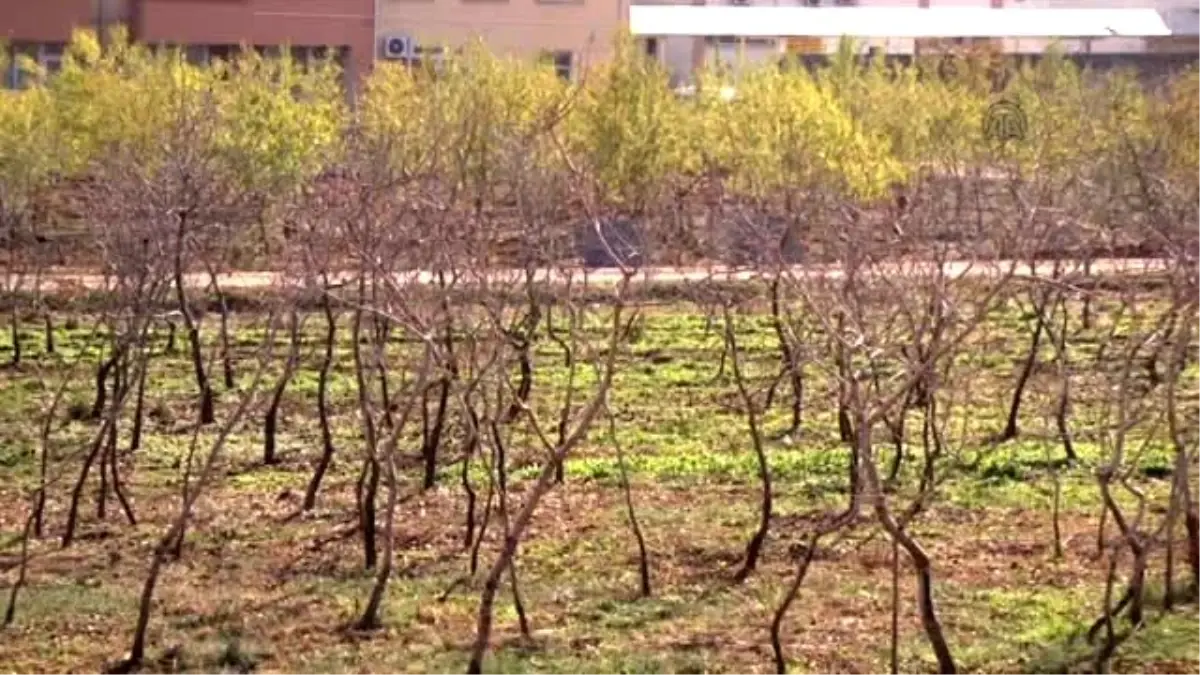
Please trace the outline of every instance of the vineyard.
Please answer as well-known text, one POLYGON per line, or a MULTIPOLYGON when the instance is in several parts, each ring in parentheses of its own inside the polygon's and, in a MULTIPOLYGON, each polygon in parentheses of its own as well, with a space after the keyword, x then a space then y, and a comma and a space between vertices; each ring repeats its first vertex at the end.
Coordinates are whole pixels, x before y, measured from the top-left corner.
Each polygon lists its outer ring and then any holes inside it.
POLYGON ((79 32, 54 76, 33 71, 31 88, 0 92, 0 413, 0 670, 144 672, 1194 672, 1199 666, 1200 518, 1197 514, 1200 77, 1195 70, 1156 81, 1082 71, 1061 57, 1002 67, 985 54, 901 67, 855 59, 849 44, 827 67, 703 71, 691 97, 672 92, 665 73, 625 39, 574 83, 559 79, 550 65, 503 58, 471 45, 434 70, 379 65, 349 101, 333 63, 300 64, 253 53, 199 68, 173 52, 79 32))

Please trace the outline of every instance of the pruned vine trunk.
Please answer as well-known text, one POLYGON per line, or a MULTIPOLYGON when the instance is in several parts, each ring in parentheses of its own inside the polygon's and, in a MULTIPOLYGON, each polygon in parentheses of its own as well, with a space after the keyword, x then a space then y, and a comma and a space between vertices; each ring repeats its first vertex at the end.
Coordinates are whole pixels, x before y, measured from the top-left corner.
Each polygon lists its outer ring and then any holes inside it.
POLYGON ((279 411, 284 395, 299 362, 300 344, 299 318, 297 310, 291 310, 289 317, 288 335, 289 345, 284 368, 273 390, 264 421, 264 432, 263 463, 268 466, 277 463, 277 430, 279 411))
POLYGON ((322 309, 326 322, 325 344, 323 357, 318 377, 317 404, 322 446, 322 451, 306 490, 302 505, 303 510, 308 511, 315 507, 318 493, 324 477, 331 464, 335 451, 329 417, 328 398, 329 379, 335 353, 336 327, 336 320, 327 291, 322 297, 322 309))

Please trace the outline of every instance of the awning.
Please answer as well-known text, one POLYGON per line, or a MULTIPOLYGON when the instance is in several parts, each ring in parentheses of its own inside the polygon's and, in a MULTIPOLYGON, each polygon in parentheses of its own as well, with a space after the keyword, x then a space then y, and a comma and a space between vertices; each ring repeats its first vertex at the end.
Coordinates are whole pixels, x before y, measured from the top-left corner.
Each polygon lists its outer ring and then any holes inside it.
POLYGON ((1043 9, 967 7, 823 7, 652 5, 632 5, 630 9, 630 31, 639 36, 823 37, 900 38, 1020 38, 1031 37, 1052 38, 1147 37, 1172 35, 1159 12, 1152 8, 1082 9, 1043 9))

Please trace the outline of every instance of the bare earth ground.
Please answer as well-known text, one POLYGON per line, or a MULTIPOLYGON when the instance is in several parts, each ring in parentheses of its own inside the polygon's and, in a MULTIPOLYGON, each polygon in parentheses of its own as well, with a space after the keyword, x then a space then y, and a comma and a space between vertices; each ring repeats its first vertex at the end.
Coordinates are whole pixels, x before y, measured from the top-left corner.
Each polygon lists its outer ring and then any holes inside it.
MULTIPOLYGON (((761 272, 719 265, 700 267, 659 267, 639 269, 635 278, 638 282, 670 284, 707 281, 744 281, 761 276, 761 272)), ((954 261, 946 265, 946 274, 950 276, 994 276, 1011 270, 1018 276, 1047 276, 1053 272, 1053 261, 1041 261, 1034 265, 1012 261, 954 261)), ((21 288, 28 291, 37 280, 43 291, 68 290, 73 288, 100 289, 105 287, 104 276, 91 272, 54 267, 37 279, 31 276, 22 280, 21 288)), ((1090 273, 1099 276, 1138 275, 1163 269, 1162 261, 1154 259, 1124 258, 1097 258, 1090 263, 1090 273)), ((218 280, 222 288, 229 290, 263 289, 278 285, 285 277, 278 272, 239 270, 219 275, 218 280)), ((601 285, 617 283, 622 273, 616 268, 594 268, 587 270, 579 269, 574 272, 577 280, 583 280, 585 272, 587 281, 601 285)), ((837 265, 797 265, 788 269, 795 276, 814 276, 838 278, 842 273, 837 265)), ((431 283, 434 279, 432 273, 423 270, 404 275, 407 282, 431 283)), ((186 277, 187 286, 206 287, 210 280, 205 274, 193 273, 186 277)), ((565 271, 544 269, 537 272, 538 279, 565 279, 565 271)), ((516 278, 523 274, 519 269, 495 274, 495 278, 516 278)), ((895 270, 899 272, 916 261, 894 263, 895 270)), ((886 273, 886 268, 876 267, 877 273, 886 273)), ((1063 267, 1070 269, 1072 264, 1068 263, 1063 267)))
MULTIPOLYGON (((719 337, 704 330, 703 319, 684 306, 654 309, 618 377, 613 404, 624 413, 618 432, 630 459, 634 499, 652 556, 653 598, 637 599, 636 548, 630 535, 610 444, 598 429, 568 465, 567 484, 547 496, 519 553, 520 584, 534 635, 523 641, 507 589, 499 598, 489 669, 493 672, 771 672, 767 626, 794 568, 790 549, 804 537, 804 514, 844 506, 846 454, 838 444, 828 382, 813 379, 804 429, 798 437, 773 440, 769 449, 778 497, 763 566, 743 585, 729 582, 757 518, 757 485, 743 417, 730 407, 732 382, 716 377, 719 337)), ((344 628, 360 613, 371 582, 352 523, 359 437, 344 334, 333 386, 337 460, 315 511, 297 516, 299 499, 319 448, 312 371, 320 330, 307 337, 306 370, 285 399, 280 466, 262 467, 260 413, 233 437, 219 482, 202 498, 181 562, 168 567, 159 588, 150 632, 151 671, 437 672, 462 670, 475 624, 479 584, 471 581, 439 599, 468 568, 462 542, 465 505, 455 466, 446 466, 438 489, 421 494, 414 471, 405 476, 397 539, 398 558, 380 632, 359 635, 344 628)), ((952 442, 963 461, 944 464, 949 480, 912 530, 935 560, 936 596, 951 646, 964 672, 1040 672, 1091 668, 1080 632, 1100 613, 1106 564, 1097 547, 1099 505, 1093 472, 1103 449, 1081 433, 1081 466, 1064 469, 1063 559, 1053 558, 1048 475, 1040 461, 1059 451, 1045 419, 1054 383, 1039 374, 1028 398, 1024 437, 995 449, 979 441, 1003 421, 1005 393, 1023 344, 1019 317, 1002 316, 967 358, 975 385, 957 415, 969 428, 952 442)), ((148 390, 149 428, 142 450, 122 462, 139 523, 130 527, 110 500, 107 518, 97 518, 94 480, 85 493, 81 540, 59 548, 67 484, 55 490, 46 539, 36 542, 15 625, 0 634, 0 671, 95 671, 127 651, 139 594, 154 545, 177 507, 182 458, 187 450, 195 404, 187 363, 182 353, 156 364, 148 390)), ((786 623, 785 646, 793 672, 884 672, 888 666, 892 548, 866 518, 847 537, 823 546, 786 623)), ((5 590, 12 585, 26 506, 22 491, 35 475, 35 420, 44 401, 32 366, 0 375, 0 521, 0 571, 5 590)), ((1154 604, 1144 628, 1122 647, 1113 665, 1119 672, 1195 672, 1200 668, 1197 606, 1190 602, 1164 614, 1154 604)), ((936 666, 920 628, 911 568, 903 565, 900 578, 901 669, 931 672, 936 666)), ((1166 446, 1154 443, 1135 467, 1135 483, 1158 505, 1169 486, 1161 471, 1171 460, 1166 446)), ((767 324, 746 321, 744 341, 763 373, 775 363, 767 324)), ((56 453, 76 452, 96 423, 61 417, 55 424, 56 453)), ((539 455, 514 443, 511 491, 518 502, 527 489, 539 455)), ((564 377, 558 356, 540 346, 535 396, 553 393, 564 377)), ((61 354, 86 353, 90 326, 84 321, 57 336, 61 354)), ((90 403, 91 377, 80 377, 69 392, 69 403, 90 403)), ((244 353, 249 361, 254 317, 243 317, 244 353)), ((480 564, 491 562, 498 543, 493 525, 480 564)), ((1161 585, 1161 556, 1150 565, 1151 584, 1161 585)), ((228 391, 219 403, 219 421, 236 396, 228 391)), ((780 429, 785 411, 774 410, 767 427, 780 429)), ((1083 391, 1081 410, 1103 393, 1083 391)), ((79 468, 63 460, 68 485, 79 468)), ((1189 422, 1194 427, 1194 396, 1189 392, 1189 422)), ((1096 346, 1081 338, 1083 353, 1096 346)))

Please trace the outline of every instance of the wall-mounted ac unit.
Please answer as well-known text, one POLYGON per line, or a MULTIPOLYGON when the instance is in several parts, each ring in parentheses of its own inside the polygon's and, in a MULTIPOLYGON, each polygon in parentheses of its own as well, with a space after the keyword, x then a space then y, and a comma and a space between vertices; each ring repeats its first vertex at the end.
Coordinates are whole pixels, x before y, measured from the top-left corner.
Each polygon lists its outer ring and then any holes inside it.
POLYGON ((730 4, 736 6, 750 6, 753 2, 750 0, 729 0, 730 4))
POLYGON ((384 59, 397 60, 409 59, 413 57, 413 42, 411 37, 399 35, 392 35, 383 37, 382 50, 384 59))

